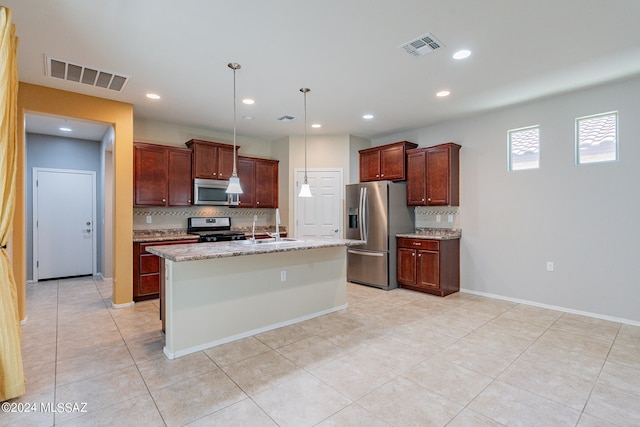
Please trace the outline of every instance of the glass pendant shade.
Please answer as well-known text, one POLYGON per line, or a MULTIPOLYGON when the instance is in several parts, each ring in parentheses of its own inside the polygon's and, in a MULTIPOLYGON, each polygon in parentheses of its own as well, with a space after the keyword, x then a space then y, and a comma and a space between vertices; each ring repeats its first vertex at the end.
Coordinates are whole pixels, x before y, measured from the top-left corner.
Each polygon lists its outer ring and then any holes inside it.
POLYGON ((306 182, 302 184, 298 197, 304 197, 308 198, 312 197, 312 195, 310 191, 310 187, 308 183, 306 182))
POLYGON ((226 193, 233 194, 242 194, 243 192, 242 188, 241 187, 239 177, 235 176, 231 176, 229 180, 229 184, 227 188, 226 193))

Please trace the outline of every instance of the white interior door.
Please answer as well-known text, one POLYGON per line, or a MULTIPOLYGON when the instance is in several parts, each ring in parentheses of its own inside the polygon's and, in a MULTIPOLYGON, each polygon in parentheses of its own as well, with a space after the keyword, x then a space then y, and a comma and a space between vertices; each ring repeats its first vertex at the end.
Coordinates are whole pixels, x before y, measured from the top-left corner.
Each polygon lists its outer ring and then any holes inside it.
POLYGON ((33 169, 33 196, 34 238, 33 275, 35 280, 96 274, 96 238, 95 234, 96 206, 96 176, 94 171, 61 170, 38 168, 33 169))
POLYGON ((295 234, 296 238, 313 237, 324 237, 341 238, 343 225, 343 188, 342 177, 343 173, 341 169, 315 169, 307 171, 307 177, 313 198, 301 198, 297 196, 300 186, 304 180, 304 170, 295 169, 296 178, 295 211, 295 234))

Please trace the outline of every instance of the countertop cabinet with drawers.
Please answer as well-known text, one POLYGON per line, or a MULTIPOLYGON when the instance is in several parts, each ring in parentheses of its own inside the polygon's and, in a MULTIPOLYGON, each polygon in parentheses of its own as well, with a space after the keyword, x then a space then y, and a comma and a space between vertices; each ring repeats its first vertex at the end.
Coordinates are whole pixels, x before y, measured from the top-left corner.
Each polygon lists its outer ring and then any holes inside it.
POLYGON ((459 254, 460 250, 459 239, 439 240, 399 238, 397 240, 397 280, 400 287, 432 294, 440 296, 444 296, 459 291, 460 276, 459 267, 459 254))
POLYGON ((160 258, 156 255, 147 252, 146 248, 150 246, 197 243, 199 239, 195 239, 164 241, 158 241, 142 243, 138 242, 133 242, 133 301, 140 301, 159 297, 160 277, 160 258))

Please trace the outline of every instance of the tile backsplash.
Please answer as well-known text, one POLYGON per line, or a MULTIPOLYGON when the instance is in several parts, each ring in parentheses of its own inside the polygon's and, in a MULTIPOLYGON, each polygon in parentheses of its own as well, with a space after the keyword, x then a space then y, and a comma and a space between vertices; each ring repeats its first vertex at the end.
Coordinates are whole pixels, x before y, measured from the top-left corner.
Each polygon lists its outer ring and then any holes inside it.
POLYGON ((201 206, 186 206, 182 208, 176 207, 164 208, 160 207, 138 208, 133 208, 133 230, 187 229, 187 218, 192 217, 230 217, 232 228, 245 227, 251 227, 253 220, 253 216, 257 215, 257 226, 264 227, 275 225, 275 209, 243 209, 209 206, 205 207, 201 206), (146 221, 149 216, 151 220, 151 224, 146 221))
POLYGON ((415 228, 434 228, 455 229, 459 229, 459 206, 443 206, 441 207, 415 207, 415 228))

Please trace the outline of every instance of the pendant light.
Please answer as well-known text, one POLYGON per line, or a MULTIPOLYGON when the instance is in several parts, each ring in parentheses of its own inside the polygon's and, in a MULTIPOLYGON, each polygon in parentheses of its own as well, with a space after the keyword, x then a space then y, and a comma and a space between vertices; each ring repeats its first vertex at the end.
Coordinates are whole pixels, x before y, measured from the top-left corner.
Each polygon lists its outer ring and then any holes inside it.
POLYGON ((226 192, 230 194, 242 194, 243 192, 240 183, 239 177, 237 176, 236 157, 236 97, 236 70, 241 68, 240 64, 234 63, 229 63, 227 66, 233 70, 233 110, 234 114, 233 133, 233 169, 226 192))
POLYGON ((304 181, 302 185, 298 196, 308 198, 313 196, 310 191, 310 187, 308 183, 307 176, 307 117, 306 96, 310 89, 308 88, 301 88, 300 90, 304 95, 304 156, 305 164, 304 177, 304 181))

